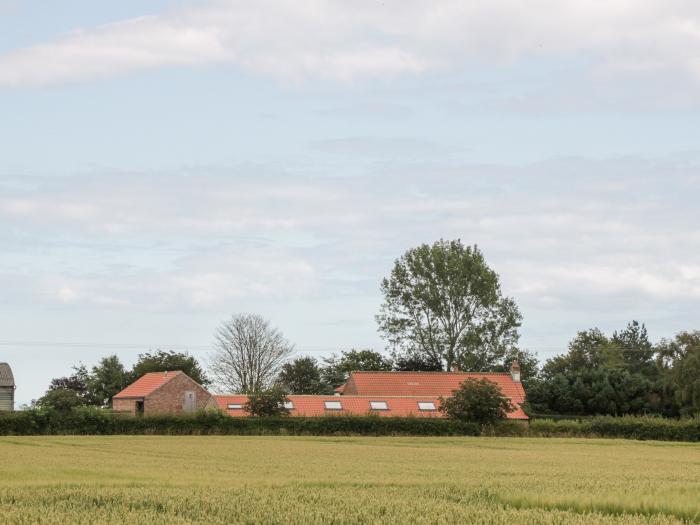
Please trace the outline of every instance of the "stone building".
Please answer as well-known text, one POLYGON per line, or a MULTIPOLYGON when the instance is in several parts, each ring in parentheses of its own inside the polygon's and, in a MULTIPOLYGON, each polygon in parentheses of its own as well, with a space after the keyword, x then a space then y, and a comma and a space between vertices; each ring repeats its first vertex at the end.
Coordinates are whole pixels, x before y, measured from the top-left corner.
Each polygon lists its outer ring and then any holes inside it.
POLYGON ((12 371, 8 363, 0 363, 0 411, 14 411, 14 392, 16 387, 12 371))
POLYGON ((181 371, 168 371, 162 372, 147 373, 113 397, 112 404, 113 411, 130 413, 135 415, 144 414, 183 413, 194 412, 208 408, 216 408, 217 404, 212 395, 200 385, 181 371))

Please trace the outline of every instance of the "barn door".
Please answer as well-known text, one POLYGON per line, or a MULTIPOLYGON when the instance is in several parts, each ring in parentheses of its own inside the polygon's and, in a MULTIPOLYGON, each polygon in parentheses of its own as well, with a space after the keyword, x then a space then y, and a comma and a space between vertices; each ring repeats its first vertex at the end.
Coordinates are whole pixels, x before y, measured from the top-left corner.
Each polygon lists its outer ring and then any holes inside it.
POLYGON ((196 391, 185 391, 185 397, 183 407, 183 412, 194 412, 196 409, 196 391))

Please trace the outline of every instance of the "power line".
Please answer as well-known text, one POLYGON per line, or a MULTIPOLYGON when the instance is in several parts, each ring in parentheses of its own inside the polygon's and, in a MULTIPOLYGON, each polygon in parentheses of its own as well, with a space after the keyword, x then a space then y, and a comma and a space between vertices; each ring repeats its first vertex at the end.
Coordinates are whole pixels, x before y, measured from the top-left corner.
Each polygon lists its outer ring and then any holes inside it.
MULTIPOLYGON (((50 341, 40 340, 35 341, 27 340, 22 341, 14 340, 0 340, 0 346, 43 347, 78 348, 128 349, 153 349, 151 348, 161 349, 206 350, 213 350, 216 346, 212 344, 164 344, 142 343, 114 343, 50 341)), ((345 348, 360 347, 363 345, 327 345, 323 346, 311 346, 295 347, 295 351, 307 352, 336 351, 340 348, 345 348)), ((541 346, 525 346, 523 349, 534 351, 542 350, 548 353, 553 352, 568 352, 570 348, 559 346, 541 346)), ((615 348, 626 351, 644 351, 643 349, 637 348, 623 347, 615 346, 615 348)))

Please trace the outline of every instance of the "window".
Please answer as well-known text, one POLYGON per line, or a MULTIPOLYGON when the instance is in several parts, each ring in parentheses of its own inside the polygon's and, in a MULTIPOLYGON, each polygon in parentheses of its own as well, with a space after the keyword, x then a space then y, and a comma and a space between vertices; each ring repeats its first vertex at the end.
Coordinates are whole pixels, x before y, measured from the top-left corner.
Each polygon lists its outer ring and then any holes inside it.
POLYGON ((326 411, 327 410, 342 410, 342 405, 340 401, 325 401, 324 403, 326 411))
POLYGON ((435 411, 436 409, 435 404, 432 402, 418 402, 418 406, 419 410, 426 411, 435 411))
POLYGON ((230 410, 241 410, 243 409, 243 405, 241 404, 228 404, 227 407, 230 410))
POLYGON ((383 401, 370 401, 370 408, 373 410, 388 410, 388 406, 387 402, 383 401))
POLYGON ((294 409, 294 405, 292 401, 286 401, 283 403, 283 407, 288 410, 294 409))

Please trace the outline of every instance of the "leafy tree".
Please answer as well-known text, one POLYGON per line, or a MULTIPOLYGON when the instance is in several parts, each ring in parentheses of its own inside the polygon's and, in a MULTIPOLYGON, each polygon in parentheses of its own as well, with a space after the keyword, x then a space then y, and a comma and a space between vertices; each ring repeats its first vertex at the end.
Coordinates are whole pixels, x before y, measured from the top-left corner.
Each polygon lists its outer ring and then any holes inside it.
POLYGON ((216 332, 216 348, 211 357, 210 371, 215 383, 224 389, 237 392, 246 393, 262 391, 271 386, 285 361, 293 353, 293 345, 286 340, 281 332, 270 325, 269 321, 258 315, 240 314, 223 323, 216 332))
POLYGON ((277 380, 278 384, 290 394, 305 394, 309 395, 329 393, 332 389, 321 380, 321 370, 316 360, 311 357, 300 357, 283 365, 277 380))
POLYGON ((545 362, 540 379, 528 385, 528 401, 535 411, 575 414, 607 414, 612 415, 653 413, 674 416, 677 412, 672 386, 666 377, 672 365, 673 358, 665 362, 649 340, 645 326, 636 321, 631 321, 623 331, 615 331, 610 338, 596 328, 581 332, 570 342, 568 353, 555 357, 545 362))
POLYGON ((610 342, 620 350, 625 369, 633 373, 641 373, 647 376, 655 375, 658 371, 655 365, 654 360, 655 349, 649 340, 647 330, 645 325, 633 320, 629 323, 625 329, 619 332, 614 332, 610 342))
POLYGON ((52 380, 49 386, 49 391, 56 390, 69 390, 75 392, 80 398, 85 398, 88 389, 85 375, 76 373, 72 375, 64 377, 56 378, 52 380))
POLYGON ((430 361, 440 361, 447 370, 456 364, 465 370, 482 371, 502 363, 505 354, 517 345, 521 315, 514 301, 502 296, 498 276, 487 264, 480 250, 475 246, 464 246, 460 240, 450 241, 440 240, 432 245, 424 244, 408 251, 396 262, 389 277, 382 281, 381 288, 384 298, 377 320, 381 334, 397 351, 418 351, 426 355, 430 361))
POLYGON ((333 354, 328 358, 323 359, 324 365, 322 368, 322 377, 324 382, 335 388, 346 382, 351 372, 356 371, 387 371, 392 370, 392 364, 391 360, 385 357, 380 353, 369 349, 361 350, 353 350, 347 351, 343 351, 340 356, 333 354))
POLYGON ((131 381, 131 376, 125 369, 119 358, 115 355, 111 355, 100 360, 98 364, 92 368, 89 375, 84 367, 80 367, 75 370, 80 376, 85 378, 87 389, 85 397, 88 404, 104 407, 111 406, 112 401, 112 397, 125 388, 131 381))
POLYGON ((615 361, 609 340, 597 327, 589 330, 579 332, 573 340, 568 345, 568 354, 556 356, 548 360, 543 367, 542 372, 544 378, 551 378, 559 374, 567 375, 585 370, 602 368, 610 361, 615 361))
POLYGON ((244 405, 244 409, 251 415, 265 417, 288 415, 289 411, 284 405, 288 400, 286 393, 280 386, 273 386, 272 388, 248 394, 248 402, 244 405))
POLYGON ((156 350, 158 351, 140 354, 131 372, 132 381, 135 380, 147 373, 152 372, 177 371, 181 371, 201 385, 206 387, 210 385, 210 381, 201 367, 195 358, 187 353, 183 353, 171 351, 156 350))
POLYGON ((681 414, 686 415, 700 414, 700 331, 682 332, 671 342, 665 342, 665 353, 673 355, 673 361, 670 378, 673 383, 676 399, 681 414))
POLYGON ((515 410, 509 399, 505 397, 499 387, 494 383, 486 379, 469 378, 463 382, 458 390, 454 391, 452 396, 446 399, 440 398, 440 410, 449 418, 485 424, 492 424, 507 417, 507 414, 515 410))
POLYGON ((35 405, 42 408, 54 410, 60 412, 69 412, 74 408, 85 405, 85 401, 75 390, 66 388, 54 388, 47 391, 40 399, 35 402, 35 405))
POLYGON ((428 355, 418 351, 409 351, 400 353, 395 352, 393 357, 394 365, 394 370, 399 371, 442 371, 442 363, 437 359, 432 358, 428 355))

